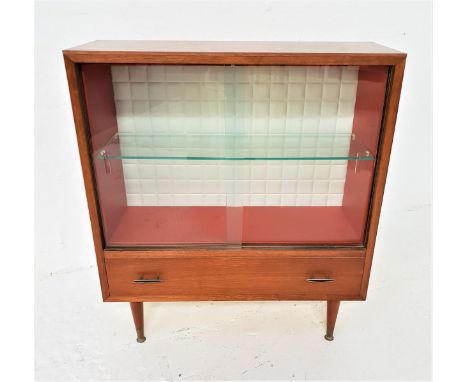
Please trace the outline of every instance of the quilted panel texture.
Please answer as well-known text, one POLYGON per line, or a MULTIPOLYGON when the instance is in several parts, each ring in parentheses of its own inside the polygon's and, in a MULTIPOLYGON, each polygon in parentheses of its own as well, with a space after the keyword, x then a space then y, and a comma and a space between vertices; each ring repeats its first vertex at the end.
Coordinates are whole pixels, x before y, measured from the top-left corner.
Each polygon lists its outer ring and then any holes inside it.
MULTIPOLYGON (((351 134, 358 79, 358 67, 315 66, 311 67, 275 66, 112 65, 112 76, 119 134, 128 134, 250 134, 351 134)), ((272 161, 232 161, 148 160, 123 159, 127 204, 132 206, 341 206, 347 167, 347 161, 276 160, 272 161)), ((330 149, 348 150, 343 144, 330 140, 330 149)), ((120 143, 122 152, 135 143, 121 138, 120 143)))

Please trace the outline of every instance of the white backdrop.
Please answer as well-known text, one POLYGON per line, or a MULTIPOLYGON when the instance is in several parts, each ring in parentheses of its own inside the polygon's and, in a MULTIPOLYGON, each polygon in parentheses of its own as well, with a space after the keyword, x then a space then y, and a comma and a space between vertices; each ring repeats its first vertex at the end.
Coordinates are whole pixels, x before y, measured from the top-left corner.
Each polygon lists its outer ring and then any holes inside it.
POLYGON ((430 324, 431 272, 430 229, 431 177, 431 98, 432 48, 431 3, 421 1, 357 1, 68 1, 38 2, 36 9, 36 328, 37 376, 38 380, 71 379, 103 380, 264 379, 427 379, 430 373, 430 324), (147 343, 137 345, 128 304, 101 304, 90 227, 61 50, 95 39, 246 40, 374 41, 409 53, 372 274, 367 302, 343 302, 337 324, 335 342, 323 341, 325 304, 308 302, 190 303, 147 304, 146 317, 147 343))

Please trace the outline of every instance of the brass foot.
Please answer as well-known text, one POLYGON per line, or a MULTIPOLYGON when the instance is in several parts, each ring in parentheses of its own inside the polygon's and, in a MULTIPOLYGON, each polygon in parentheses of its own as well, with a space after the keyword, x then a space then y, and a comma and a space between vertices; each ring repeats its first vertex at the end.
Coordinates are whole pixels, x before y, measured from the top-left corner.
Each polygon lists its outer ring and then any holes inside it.
POLYGON ((142 343, 146 341, 146 337, 144 335, 143 330, 137 330, 137 341, 138 343, 142 343))
POLYGON ((332 341, 334 340, 334 336, 333 335, 329 335, 327 334, 323 337, 328 341, 332 341))

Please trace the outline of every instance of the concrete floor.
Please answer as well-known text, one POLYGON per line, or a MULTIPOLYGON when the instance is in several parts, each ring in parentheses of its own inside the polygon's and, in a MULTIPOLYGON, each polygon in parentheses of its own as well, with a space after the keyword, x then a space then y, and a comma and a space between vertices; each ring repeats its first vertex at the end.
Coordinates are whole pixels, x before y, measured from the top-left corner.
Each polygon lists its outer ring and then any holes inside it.
POLYGON ((428 379, 430 375, 430 254, 428 236, 429 207, 423 206, 416 209, 385 214, 381 227, 367 302, 342 302, 333 343, 324 340, 326 306, 325 302, 230 302, 146 303, 146 343, 136 343, 130 309, 127 303, 101 303, 96 266, 92 265, 37 275, 36 286, 37 294, 36 317, 37 379, 41 381, 60 380, 167 380, 403 380, 428 379))

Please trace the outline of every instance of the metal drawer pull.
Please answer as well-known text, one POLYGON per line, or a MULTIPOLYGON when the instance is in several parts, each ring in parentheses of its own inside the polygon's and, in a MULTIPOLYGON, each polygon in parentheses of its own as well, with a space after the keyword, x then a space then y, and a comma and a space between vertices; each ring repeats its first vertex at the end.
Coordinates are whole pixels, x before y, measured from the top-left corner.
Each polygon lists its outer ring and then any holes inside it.
POLYGON ((134 283, 160 283, 162 282, 159 277, 158 275, 156 278, 152 279, 145 279, 142 277, 139 279, 133 280, 134 283))
POLYGON ((309 278, 305 280, 310 283, 320 283, 331 282, 335 281, 334 279, 330 278, 309 278))

